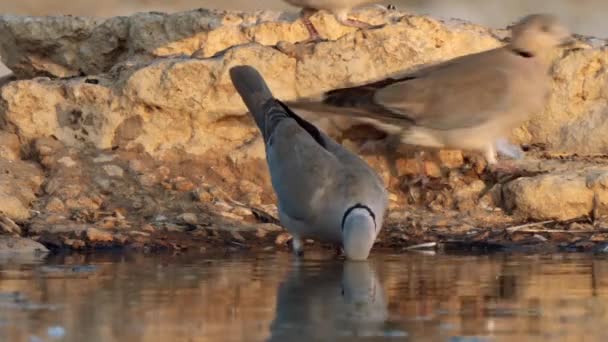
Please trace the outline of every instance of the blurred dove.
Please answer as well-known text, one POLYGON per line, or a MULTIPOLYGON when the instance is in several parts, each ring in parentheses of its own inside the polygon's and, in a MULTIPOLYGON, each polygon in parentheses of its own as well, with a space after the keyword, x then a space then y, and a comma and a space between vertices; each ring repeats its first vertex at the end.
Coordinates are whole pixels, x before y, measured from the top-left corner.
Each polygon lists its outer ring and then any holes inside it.
POLYGON ((293 248, 297 255, 302 253, 302 239, 309 238, 342 245, 347 258, 357 260, 366 259, 382 226, 384 215, 388 202, 387 192, 378 175, 359 157, 347 150, 320 131, 313 125, 298 116, 282 103, 274 98, 260 74, 251 66, 240 66, 230 69, 230 75, 233 83, 253 117, 263 136, 272 184, 278 199, 279 219, 293 236, 293 248))
POLYGON ((294 6, 302 8, 302 12, 301 17, 309 33, 311 41, 320 39, 319 34, 309 19, 311 16, 319 10, 325 10, 331 12, 342 25, 360 28, 369 28, 374 26, 367 23, 348 18, 348 14, 352 8, 368 4, 380 2, 377 0, 283 0, 286 2, 294 6))
POLYGON ((569 30, 561 25, 556 17, 546 14, 535 14, 525 17, 511 28, 512 36, 510 42, 502 47, 474 54, 466 55, 409 73, 404 73, 371 83, 327 92, 319 99, 303 100, 288 104, 299 109, 336 114, 358 116, 384 130, 390 135, 397 134, 401 143, 434 148, 451 148, 483 152, 489 165, 496 166, 497 160, 496 151, 498 142, 502 153, 504 144, 498 139, 507 137, 513 129, 519 126, 533 114, 539 112, 544 108, 551 86, 550 70, 552 49, 571 42, 569 30))

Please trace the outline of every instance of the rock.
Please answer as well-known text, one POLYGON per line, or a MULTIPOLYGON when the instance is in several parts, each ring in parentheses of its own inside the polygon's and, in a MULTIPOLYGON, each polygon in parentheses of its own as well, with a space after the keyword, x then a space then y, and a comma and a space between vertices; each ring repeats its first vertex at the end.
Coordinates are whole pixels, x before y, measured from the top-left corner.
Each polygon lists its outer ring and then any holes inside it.
POLYGON ((460 210, 464 211, 473 209, 477 206, 480 194, 486 187, 485 183, 481 180, 475 180, 469 184, 462 187, 456 188, 454 192, 454 196, 456 207, 460 210))
MULTIPOLYGON (((85 76, 62 80, 37 79, 14 81, 2 87, 0 95, 5 102, 3 114, 9 124, 15 127, 22 142, 53 135, 70 146, 93 145, 100 149, 140 146, 147 152, 158 157, 173 147, 198 156, 209 152, 230 156, 238 154, 246 159, 255 156, 237 153, 259 134, 245 115, 245 109, 230 83, 227 69, 238 64, 250 64, 259 69, 279 98, 288 99, 314 95, 321 91, 376 79, 406 68, 411 68, 499 46, 494 31, 460 21, 442 22, 422 16, 410 16, 397 12, 381 17, 374 10, 362 11, 361 15, 392 23, 377 30, 357 31, 336 24, 332 14, 318 13, 319 29, 334 36, 337 40, 320 43, 298 55, 297 59, 270 46, 281 40, 295 42, 307 38, 299 23, 267 22, 263 18, 278 18, 279 14, 260 12, 254 14, 198 10, 169 15, 155 13, 113 18, 106 20, 72 17, 53 17, 39 18, 0 16, 0 53, 9 65, 21 75, 54 74, 54 69, 45 69, 44 65, 58 66, 62 77, 75 71, 96 74, 95 82, 85 76), (166 58, 150 63, 151 58, 182 53, 188 56, 198 49, 204 44, 204 59, 166 58), (225 125, 224 119, 230 119, 231 124, 225 125)), ((582 49, 568 52, 559 58, 553 71, 554 89, 546 109, 514 134, 519 142, 546 143, 554 150, 604 154, 608 149, 608 138, 604 138, 608 85, 606 73, 599 72, 608 66, 608 60, 603 47, 593 47, 582 41, 582 49)), ((333 119, 323 119, 338 132, 346 130, 333 119)), ((322 118, 307 114, 315 123, 322 118)), ((457 158, 448 162, 459 165, 457 158)))
POLYGON ((22 232, 21 227, 18 226, 14 221, 7 217, 3 215, 1 216, 0 217, 0 234, 16 236, 20 236, 22 232))
POLYGON ((288 233, 281 233, 276 237, 275 242, 276 245, 281 246, 285 245, 286 243, 292 239, 292 236, 288 233))
POLYGON ((528 219, 537 220, 568 220, 588 215, 592 212, 594 203, 594 191, 587 187, 585 176, 577 173, 567 173, 563 174, 545 174, 534 177, 522 178, 517 179, 503 186, 503 197, 506 208, 528 219))
POLYGON ((63 148, 63 144, 55 139, 48 137, 43 137, 36 139, 34 146, 36 151, 38 155, 43 157, 52 155, 56 153, 63 148))
POLYGON ((112 161, 116 158, 116 155, 112 155, 102 154, 97 157, 96 156, 93 160, 94 163, 106 163, 112 161))
POLYGON ((20 159, 20 151, 21 145, 19 141, 19 137, 15 134, 3 131, 0 131, 0 158, 8 160, 16 160, 20 159))
POLYGON ((191 225, 195 225, 198 224, 199 221, 197 215, 193 213, 183 213, 177 217, 179 220, 183 222, 191 225))
POLYGON ((120 167, 116 165, 105 165, 102 167, 108 176, 113 177, 122 178, 124 175, 124 170, 120 167))
POLYGON ((86 228, 86 237, 90 242, 94 242, 103 243, 112 242, 114 239, 112 234, 108 232, 100 230, 100 229, 90 227, 92 228, 86 228))
POLYGON ((601 216, 608 216, 608 171, 599 171, 597 172, 590 172, 586 179, 587 187, 594 191, 594 209, 593 213, 595 218, 599 218, 601 216))
POLYGON ((0 255, 5 254, 11 254, 34 253, 38 254, 43 253, 48 253, 49 251, 46 247, 39 243, 30 239, 17 237, 0 236, 0 255))
POLYGON ((67 156, 66 156, 59 159, 58 162, 66 167, 73 167, 77 165, 77 164, 71 157, 67 156))
POLYGON ((36 198, 36 194, 39 190, 41 185, 44 180, 44 176, 40 168, 32 163, 21 161, 12 161, 0 158, 0 213, 4 213, 9 218, 16 221, 23 221, 27 219, 31 216, 29 209, 30 205, 36 198))
POLYGON ((440 162, 440 166, 443 167, 452 169, 461 167, 464 163, 464 159, 462 151, 456 150, 440 150, 438 153, 438 157, 440 162))
POLYGON ((47 202, 45 209, 50 212, 60 213, 65 211, 66 207, 62 200, 57 197, 51 197, 47 202))

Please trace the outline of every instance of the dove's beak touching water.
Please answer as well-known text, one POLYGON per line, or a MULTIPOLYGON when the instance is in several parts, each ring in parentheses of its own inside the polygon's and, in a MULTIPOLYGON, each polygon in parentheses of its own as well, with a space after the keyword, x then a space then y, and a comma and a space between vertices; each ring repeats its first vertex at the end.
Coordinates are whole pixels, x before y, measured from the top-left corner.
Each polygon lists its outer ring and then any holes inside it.
POLYGON ((375 240, 377 228, 374 218, 367 210, 358 208, 349 213, 345 219, 342 228, 343 246, 346 257, 351 260, 364 260, 368 258, 370 251, 373 246, 375 240))

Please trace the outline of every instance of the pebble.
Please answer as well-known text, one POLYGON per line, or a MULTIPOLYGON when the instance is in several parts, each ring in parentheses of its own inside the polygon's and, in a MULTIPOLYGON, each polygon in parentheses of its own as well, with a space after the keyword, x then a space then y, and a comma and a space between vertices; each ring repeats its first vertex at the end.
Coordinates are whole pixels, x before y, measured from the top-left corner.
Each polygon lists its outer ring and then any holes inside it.
POLYGON ((63 157, 58 160, 58 163, 62 164, 67 167, 72 167, 76 165, 77 164, 71 157, 67 156, 63 157))
POLYGON ((241 216, 251 216, 252 214, 252 213, 251 209, 244 207, 235 207, 231 212, 234 214, 241 216))
POLYGON ((113 236, 110 232, 105 232, 99 229, 90 227, 86 231, 86 235, 89 241, 96 242, 112 242, 113 240, 113 236))
POLYGON ((240 242, 244 242, 247 240, 237 231, 231 231, 230 233, 233 239, 240 242))
POLYGON ((116 165, 105 165, 102 167, 108 176, 113 177, 122 178, 124 175, 124 170, 120 167, 116 165))
POLYGON ((234 220, 238 220, 239 221, 243 219, 242 216, 237 215, 230 212, 221 212, 220 214, 222 217, 234 220))
POLYGON ((195 225, 199 222, 197 215, 193 213, 184 213, 180 215, 177 218, 181 221, 188 224, 195 225))
POLYGON ((293 238, 292 237, 289 233, 282 233, 278 235, 275 240, 275 244, 280 246, 284 245, 293 238))
POLYGON ((109 162, 115 159, 116 157, 116 155, 101 155, 93 159, 93 162, 96 163, 102 163, 109 162))

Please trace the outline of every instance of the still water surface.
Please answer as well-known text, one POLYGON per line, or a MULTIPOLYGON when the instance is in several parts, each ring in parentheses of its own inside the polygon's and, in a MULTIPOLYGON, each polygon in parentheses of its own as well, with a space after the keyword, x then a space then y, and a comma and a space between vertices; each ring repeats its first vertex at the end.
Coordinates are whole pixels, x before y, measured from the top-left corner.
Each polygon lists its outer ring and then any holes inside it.
POLYGON ((608 258, 577 255, 509 255, 475 256, 408 254, 400 255, 374 255, 370 262, 348 263, 323 254, 309 254, 298 263, 287 253, 257 255, 250 254, 214 256, 148 256, 119 254, 53 257, 42 260, 0 259, 0 341, 294 341, 608 341, 608 258))

